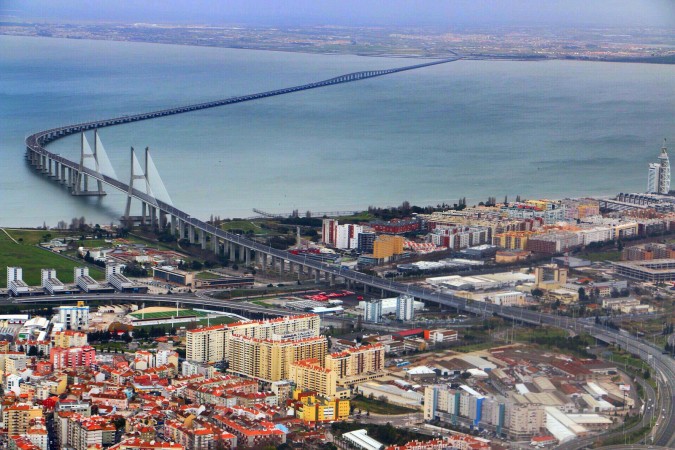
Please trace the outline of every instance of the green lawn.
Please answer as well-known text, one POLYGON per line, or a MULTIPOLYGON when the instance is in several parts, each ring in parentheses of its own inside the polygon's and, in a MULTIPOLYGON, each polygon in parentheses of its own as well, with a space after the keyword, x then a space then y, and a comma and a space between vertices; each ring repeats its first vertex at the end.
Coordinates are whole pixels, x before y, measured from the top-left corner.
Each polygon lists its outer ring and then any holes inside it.
MULTIPOLYGON (((218 316, 209 319, 203 318, 196 322, 199 328, 216 325, 233 323, 239 321, 235 318, 224 316, 218 316)), ((172 325, 171 323, 164 323, 166 324, 153 325, 149 325, 146 327, 155 328, 161 328, 166 332, 170 332, 172 325)), ((184 327, 188 328, 195 322, 184 322, 182 323, 177 323, 173 324, 173 328, 180 329, 178 328, 184 327)))
POLYGON ((535 328, 519 328, 515 329, 515 333, 514 340, 522 342, 531 342, 538 338, 543 338, 566 339, 569 335, 568 331, 555 328, 545 327, 539 327, 535 328))
POLYGON ((226 231, 230 231, 235 230, 244 233, 251 231, 252 233, 257 234, 263 233, 266 231, 264 229, 250 221, 242 220, 233 220, 231 221, 223 222, 220 228, 226 231))
POLYGON ((352 221, 368 221, 375 220, 375 218, 372 214, 367 211, 363 211, 363 212, 354 215, 348 216, 342 216, 338 218, 341 221, 349 222, 352 221))
POLYGON ((261 306, 267 308, 271 308, 275 307, 275 306, 265 302, 261 300, 254 300, 250 302, 253 303, 259 306, 261 306))
POLYGON ((497 346, 494 342, 485 341, 487 342, 483 342, 472 344, 468 344, 456 347, 452 347, 452 350, 458 352, 467 353, 484 350, 497 346))
POLYGON ((218 316, 213 318, 207 319, 202 319, 198 321, 199 325, 202 326, 212 325, 225 324, 234 323, 239 321, 238 319, 226 316, 218 316))
MULTIPOLYGON (((152 312, 142 313, 131 313, 130 315, 139 319, 161 319, 165 318, 168 319, 177 315, 174 309, 173 311, 152 312)), ((199 317, 205 317, 209 314, 199 311, 189 310, 178 310, 178 317, 194 316, 199 317)))
MULTIPOLYGON (((79 266, 88 265, 81 261, 74 261, 51 252, 26 243, 16 244, 12 241, 2 232, 0 232, 0 288, 6 288, 7 267, 17 266, 23 268, 23 279, 28 285, 35 286, 39 286, 41 281, 40 276, 40 269, 45 268, 52 268, 56 269, 58 278, 65 283, 73 283, 73 268, 79 266)), ((104 272, 98 267, 89 265, 90 269, 90 275, 96 279, 104 279, 104 272)))
POLYGON ((154 239, 138 234, 142 231, 136 230, 132 233, 129 233, 124 239, 130 243, 143 244, 149 248, 153 248, 161 250, 174 251, 182 253, 185 253, 185 251, 179 248, 176 242, 169 243, 165 242, 160 242, 154 239))
POLYGON ((55 239, 67 237, 71 238, 78 239, 82 236, 82 233, 73 232, 69 231, 51 230, 27 229, 5 229, 14 239, 24 244, 33 245, 55 239))
POLYGON ((576 256, 593 261, 621 261, 621 251, 611 250, 613 251, 595 252, 583 252, 576 256))
POLYGON ((206 280, 211 279, 222 278, 223 276, 218 275, 211 272, 209 272, 203 271, 205 272, 200 272, 196 274, 196 278, 198 279, 202 279, 206 280))
POLYGON ((363 414, 367 411, 374 414, 389 415, 398 415, 402 414, 415 413, 420 411, 414 409, 387 403, 377 399, 370 399, 363 396, 359 395, 350 401, 350 406, 357 410, 361 409, 363 414))
POLYGON ((105 239, 87 239, 81 240, 82 233, 76 232, 56 230, 15 229, 5 229, 14 239, 23 244, 30 245, 34 245, 54 239, 63 238, 67 237, 76 239, 78 246, 93 248, 94 247, 101 247, 110 246, 111 244, 105 242, 105 239))

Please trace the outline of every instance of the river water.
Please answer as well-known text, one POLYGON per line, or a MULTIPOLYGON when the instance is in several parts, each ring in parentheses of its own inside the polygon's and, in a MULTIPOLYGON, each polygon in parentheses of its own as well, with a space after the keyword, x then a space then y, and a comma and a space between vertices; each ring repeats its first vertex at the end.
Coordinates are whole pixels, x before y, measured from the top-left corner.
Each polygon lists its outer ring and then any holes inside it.
MULTIPOLYGON (((120 179, 129 180, 129 146, 140 150, 148 146, 174 204, 198 218, 253 216, 252 207, 271 212, 352 210, 374 205, 455 203, 462 196, 473 204, 492 196, 561 198, 566 196, 603 195, 645 190, 647 163, 656 159, 664 136, 675 141, 675 66, 567 61, 460 61, 409 72, 99 130, 102 141, 120 179)), ((36 175, 25 162, 23 139, 31 132, 64 124, 153 110, 295 85, 356 71, 409 65, 408 59, 303 54, 136 43, 0 36, 0 226, 55 226, 58 221, 83 216, 91 223, 115 222, 123 211, 124 196, 112 191, 104 198, 75 198, 46 178, 36 175)), ((78 159, 79 138, 74 136, 50 144, 51 150, 78 159)))

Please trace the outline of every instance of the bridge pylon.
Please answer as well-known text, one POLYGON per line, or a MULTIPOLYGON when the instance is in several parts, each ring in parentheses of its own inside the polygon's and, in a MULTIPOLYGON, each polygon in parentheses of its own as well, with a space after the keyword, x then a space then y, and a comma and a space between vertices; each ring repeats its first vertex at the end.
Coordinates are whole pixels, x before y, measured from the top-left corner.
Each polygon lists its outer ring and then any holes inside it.
MULTIPOLYGON (((133 147, 130 147, 130 154, 131 159, 130 166, 130 179, 128 189, 127 199, 124 217, 124 220, 128 226, 133 225, 133 219, 130 212, 131 208, 131 202, 134 189, 138 190, 148 195, 154 200, 147 175, 147 160, 149 153, 149 148, 146 147, 145 152, 146 170, 144 171, 141 167, 136 155, 133 147), (134 188, 136 180, 142 181, 142 189, 134 188)), ((144 201, 142 201, 141 224, 145 224, 147 211, 146 212, 147 206, 150 206, 151 220, 154 223, 152 219, 156 203, 149 205, 144 201)))
POLYGON ((79 165, 72 190, 72 195, 79 196, 103 196, 107 194, 103 189, 101 180, 96 179, 97 189, 95 190, 89 190, 89 177, 84 170, 86 168, 94 171, 100 173, 98 158, 98 131, 95 129, 95 143, 93 153, 86 139, 84 132, 81 132, 81 152, 79 165), (87 167, 87 162, 93 158, 93 167, 87 167))

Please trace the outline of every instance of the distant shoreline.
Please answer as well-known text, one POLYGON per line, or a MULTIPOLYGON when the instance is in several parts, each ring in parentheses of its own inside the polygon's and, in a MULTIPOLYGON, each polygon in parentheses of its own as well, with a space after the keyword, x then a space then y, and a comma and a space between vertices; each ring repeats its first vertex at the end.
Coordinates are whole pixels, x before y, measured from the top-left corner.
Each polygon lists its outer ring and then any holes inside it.
MULTIPOLYGON (((238 45, 201 45, 193 43, 179 42, 168 42, 149 39, 145 40, 135 39, 115 39, 92 36, 87 38, 33 34, 10 33, 0 30, 0 36, 55 39, 63 39, 77 41, 97 41, 144 44, 173 45, 200 48, 220 48, 240 50, 248 50, 293 53, 330 56, 354 56, 376 58, 421 59, 443 59, 461 54, 461 52, 449 51, 443 54, 437 53, 425 55, 384 52, 375 52, 371 53, 359 51, 323 51, 318 48, 315 52, 300 48, 294 49, 272 46, 262 47, 238 45)), ((468 53, 463 55, 463 59, 470 60, 515 61, 531 62, 548 61, 571 61, 594 62, 628 63, 675 65, 675 55, 646 57, 645 56, 606 58, 595 58, 584 56, 563 55, 559 57, 552 57, 547 55, 523 54, 516 55, 502 54, 480 54, 468 53)))

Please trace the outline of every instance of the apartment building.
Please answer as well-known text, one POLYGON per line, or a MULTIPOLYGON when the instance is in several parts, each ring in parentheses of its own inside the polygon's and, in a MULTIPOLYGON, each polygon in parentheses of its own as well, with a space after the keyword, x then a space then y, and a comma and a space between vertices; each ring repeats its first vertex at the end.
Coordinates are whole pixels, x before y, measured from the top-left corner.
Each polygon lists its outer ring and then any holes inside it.
POLYGON ((229 340, 229 367, 228 371, 236 374, 269 382, 277 381, 289 378, 291 364, 300 360, 315 358, 324 360, 327 350, 327 341, 325 336, 318 336, 301 339, 286 339, 282 340, 253 338, 241 335, 233 335, 229 340))
POLYGON ((12 435, 25 434, 29 428, 32 420, 43 416, 41 406, 34 405, 26 403, 19 403, 7 407, 3 409, 2 415, 4 426, 7 430, 7 435, 12 435))
POLYGON ((304 391, 313 391, 328 397, 334 397, 336 394, 337 382, 337 378, 336 374, 333 370, 323 367, 323 363, 317 358, 302 360, 292 363, 290 367, 290 378, 295 384, 298 389, 304 391))
POLYGON ((58 331, 54 332, 51 339, 53 347, 67 348, 72 347, 82 347, 88 345, 88 335, 85 333, 72 330, 66 330, 62 331, 58 331))
POLYGON ((231 359, 230 342, 234 336, 242 336, 255 339, 272 340, 287 340, 302 339, 319 336, 320 332, 320 316, 316 314, 305 314, 301 315, 282 317, 268 320, 256 321, 238 322, 226 325, 219 325, 187 331, 186 336, 186 360, 196 362, 213 362, 231 359))
POLYGON ((385 350, 381 344, 374 344, 347 349, 327 355, 325 359, 325 368, 335 373, 338 385, 344 387, 351 387, 359 383, 380 377, 384 368, 385 350))
POLYGON ((67 348, 55 347, 50 350, 50 360, 55 370, 80 367, 90 367, 95 361, 95 356, 96 352, 94 348, 90 346, 85 346, 81 347, 73 347, 67 348))
POLYGON ((186 359, 189 361, 202 362, 217 362, 225 360, 225 325, 217 325, 213 326, 186 331, 186 359))

